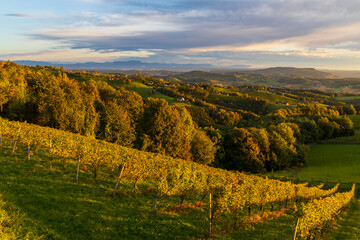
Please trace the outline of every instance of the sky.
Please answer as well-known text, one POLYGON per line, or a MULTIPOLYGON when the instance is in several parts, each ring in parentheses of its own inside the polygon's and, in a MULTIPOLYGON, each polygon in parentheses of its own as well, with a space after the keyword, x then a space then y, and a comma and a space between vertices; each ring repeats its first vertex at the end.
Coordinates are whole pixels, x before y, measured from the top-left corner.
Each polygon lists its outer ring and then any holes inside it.
POLYGON ((322 69, 360 70, 360 1, 356 0, 148 0, 37 0, 0 0, 0 60, 26 60, 59 62, 63 63, 86 62, 103 62, 136 60, 145 62, 193 64, 211 64, 217 67, 259 68, 280 66, 289 67, 311 67, 322 69))

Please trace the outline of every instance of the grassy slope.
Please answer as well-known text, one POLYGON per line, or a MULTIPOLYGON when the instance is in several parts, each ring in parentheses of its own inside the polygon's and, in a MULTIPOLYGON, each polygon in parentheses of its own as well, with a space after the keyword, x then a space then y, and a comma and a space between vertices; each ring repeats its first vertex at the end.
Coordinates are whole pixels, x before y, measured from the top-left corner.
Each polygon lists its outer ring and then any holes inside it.
MULTIPOLYGON (((239 91, 240 93, 250 95, 248 96, 260 97, 274 103, 279 102, 287 102, 290 104, 294 104, 298 103, 298 101, 288 97, 272 93, 268 92, 248 91, 239 91)), ((226 92, 230 93, 235 91, 236 90, 223 88, 218 87, 214 87, 214 89, 220 92, 226 92)), ((215 98, 215 97, 224 98, 238 98, 235 96, 229 96, 214 94, 210 94, 210 97, 215 98)))
POLYGON ((360 229, 359 225, 360 219, 360 203, 358 199, 356 199, 345 214, 341 217, 343 218, 338 221, 336 230, 327 236, 326 235, 326 239, 331 240, 342 240, 359 239, 360 237, 360 229))
POLYGON ((360 115, 349 115, 348 117, 352 120, 354 124, 354 128, 358 130, 360 130, 360 115))
POLYGON ((311 147, 308 159, 308 165, 301 170, 298 174, 299 179, 308 180, 312 179, 317 180, 321 180, 328 179, 328 181, 334 181, 351 182, 353 181, 360 182, 360 149, 358 145, 336 145, 320 144, 311 147))
POLYGON ((275 103, 280 101, 281 102, 287 102, 290 104, 294 104, 298 103, 298 101, 288 97, 272 93, 266 92, 249 91, 245 91, 241 93, 244 93, 250 96, 261 97, 265 99, 266 99, 271 102, 275 102, 275 103))
POLYGON ((344 97, 336 97, 336 100, 343 101, 348 101, 360 98, 357 96, 346 96, 344 97))
MULTIPOLYGON (((250 96, 259 97, 261 97, 269 101, 268 107, 268 111, 271 112, 275 111, 279 109, 285 109, 292 108, 292 106, 290 105, 279 105, 275 103, 280 102, 287 102, 290 104, 296 104, 299 102, 291 98, 272 93, 253 91, 241 91, 240 93, 246 94, 250 96)), ((235 99, 238 97, 236 96, 229 96, 211 93, 209 96, 210 99, 218 98, 223 99, 235 99)), ((214 89, 220 92, 226 92, 230 93, 235 91, 233 89, 229 89, 217 87, 214 87, 214 89)))
MULTIPOLYGON (((37 236, 43 236, 43 239, 155 239, 168 239, 170 235, 172 239, 186 239, 199 238, 206 233, 206 211, 201 208, 195 208, 189 213, 182 213, 180 218, 178 213, 172 211, 172 207, 179 203, 179 199, 168 197, 159 199, 159 214, 155 216, 151 215, 156 193, 152 192, 146 193, 147 186, 140 184, 138 193, 132 193, 132 182, 122 181, 119 187, 117 196, 113 198, 110 196, 116 180, 116 175, 113 174, 111 179, 104 171, 95 181, 89 172, 80 172, 79 184, 75 184, 75 166, 67 164, 66 171, 62 171, 61 163, 55 163, 50 171, 48 157, 42 156, 34 156, 33 160, 29 162, 25 161, 26 157, 22 154, 1 156, 0 180, 0 190, 5 201, 14 204, 20 212, 26 216, 22 228, 26 228, 26 232, 32 232, 37 236)), ((190 198, 189 202, 196 201, 190 198)), ((197 201, 201 198, 197 196, 197 201)))
POLYGON ((108 83, 113 86, 122 86, 127 89, 136 92, 144 98, 152 97, 155 98, 165 99, 170 104, 175 102, 174 99, 166 95, 157 92, 154 94, 150 94, 152 88, 142 83, 138 82, 133 82, 130 84, 124 84, 120 81, 112 80, 113 81, 109 81, 108 83))

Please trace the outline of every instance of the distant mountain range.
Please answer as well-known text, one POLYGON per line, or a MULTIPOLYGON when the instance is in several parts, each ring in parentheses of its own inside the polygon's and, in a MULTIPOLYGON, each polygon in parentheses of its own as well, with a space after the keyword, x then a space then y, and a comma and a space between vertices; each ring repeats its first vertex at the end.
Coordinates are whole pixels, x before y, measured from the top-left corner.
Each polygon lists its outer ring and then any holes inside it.
POLYGON ((143 69, 152 70, 150 69, 165 70, 207 70, 213 68, 213 65, 209 64, 184 64, 162 63, 150 63, 138 61, 119 61, 99 63, 95 62, 77 63, 70 64, 62 63, 47 62, 37 61, 29 61, 24 60, 20 61, 14 61, 17 63, 22 65, 37 66, 35 65, 44 66, 49 65, 58 67, 62 66, 66 69, 70 69, 93 70, 101 70, 132 69, 139 69, 139 70, 143 69))
POLYGON ((294 77, 313 78, 317 79, 320 78, 324 78, 328 79, 330 78, 334 78, 334 75, 330 74, 330 73, 317 70, 313 68, 304 68, 284 67, 273 67, 271 68, 256 70, 247 71, 249 72, 278 77, 294 77))

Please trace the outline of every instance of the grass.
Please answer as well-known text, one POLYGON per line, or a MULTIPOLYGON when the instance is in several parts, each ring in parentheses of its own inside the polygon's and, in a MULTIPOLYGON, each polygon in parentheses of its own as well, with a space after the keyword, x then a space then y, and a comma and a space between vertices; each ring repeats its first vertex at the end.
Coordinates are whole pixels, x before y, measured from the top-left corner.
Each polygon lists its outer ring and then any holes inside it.
POLYGON ((225 240, 229 239, 252 240, 271 240, 292 239, 295 223, 295 217, 289 214, 285 215, 275 220, 270 220, 263 222, 261 222, 254 226, 249 226, 240 231, 232 232, 227 233, 229 234, 224 235, 220 235, 215 238, 225 240))
POLYGON ((289 109, 294 107, 290 105, 281 105, 270 102, 268 104, 268 110, 269 112, 273 112, 279 109, 289 109))
MULTIPOLYGON (((133 181, 121 181, 117 195, 114 199, 110 196, 116 180, 116 175, 103 172, 96 181, 90 172, 81 171, 79 183, 75 184, 75 165, 68 164, 65 172, 61 170, 61 164, 54 162, 53 169, 49 169, 49 159, 45 156, 34 156, 33 160, 29 162, 25 160, 25 154, 18 154, 17 156, 7 155, 1 156, 0 180, 0 191, 3 195, 4 201, 13 204, 24 216, 22 229, 26 229, 26 232, 32 232, 36 236, 42 236, 42 239, 125 239, 169 239, 169 235, 173 239, 186 239, 201 238, 206 232, 207 213, 203 208, 194 208, 188 213, 175 213, 171 208, 180 202, 177 197, 161 197, 159 203, 159 214, 154 216, 152 210, 156 193, 144 191, 149 187, 145 184, 140 184, 138 192, 134 193, 132 189, 133 181)), ((200 196, 194 196, 198 201, 200 196)), ((196 201, 190 198, 189 202, 196 201)))
POLYGON ((324 140, 320 142, 323 144, 356 144, 360 143, 360 129, 355 129, 355 135, 353 136, 347 136, 330 139, 324 140))
POLYGON ((272 93, 263 92, 253 91, 243 91, 245 92, 241 92, 250 96, 261 97, 264 99, 268 100, 268 101, 276 103, 277 102, 287 102, 290 104, 297 104, 298 102, 298 101, 288 97, 272 93))
POLYGON ((3 200, 1 195, 0 198, 0 239, 4 240, 23 239, 38 239, 39 237, 34 234, 30 231, 24 231, 22 227, 25 223, 23 220, 23 214, 20 213, 15 207, 8 203, 4 201, 3 200))
POLYGON ((346 116, 349 117, 352 121, 354 124, 354 128, 356 129, 360 129, 360 115, 350 115, 346 116))
POLYGON ((351 206, 350 206, 348 210, 337 223, 337 227, 336 228, 332 233, 328 235, 326 239, 331 240, 340 240, 359 239, 360 233, 360 229, 359 225, 360 219, 360 204, 358 199, 357 198, 351 206))
POLYGON ((308 162, 307 166, 302 169, 297 175, 300 179, 304 180, 308 180, 312 179, 320 181, 325 180, 338 182, 339 180, 342 182, 360 182, 360 147, 357 145, 338 145, 321 144, 310 147, 310 150, 307 161, 308 162))
POLYGON ((215 87, 214 85, 213 89, 219 92, 229 93, 233 92, 237 92, 236 91, 235 89, 231 89, 220 87, 215 87))
POLYGON ((150 97, 162 99, 166 100, 169 104, 176 102, 174 99, 168 96, 158 92, 151 94, 152 88, 142 83, 138 82, 133 82, 130 84, 125 84, 120 80, 111 80, 113 81, 109 81, 108 83, 113 86, 122 86, 128 90, 135 91, 145 99, 150 97))
POLYGON ((335 97, 336 100, 343 101, 349 101, 357 99, 359 99, 359 96, 345 96, 341 97, 335 97))

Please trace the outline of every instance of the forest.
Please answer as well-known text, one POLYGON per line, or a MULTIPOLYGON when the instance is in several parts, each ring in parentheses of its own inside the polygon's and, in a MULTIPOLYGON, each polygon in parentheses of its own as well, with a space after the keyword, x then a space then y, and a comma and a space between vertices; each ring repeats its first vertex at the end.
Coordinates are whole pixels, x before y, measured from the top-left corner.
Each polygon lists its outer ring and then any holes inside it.
POLYGON ((41 67, 22 66, 12 62, 0 62, 0 99, 1 117, 11 120, 21 121, 63 130, 137 149, 152 152, 216 167, 255 173, 270 171, 305 165, 308 145, 325 139, 354 135, 353 122, 346 116, 360 114, 360 105, 354 105, 338 100, 341 95, 317 90, 301 90, 244 85, 224 86, 209 84, 190 84, 141 75, 107 74, 92 72, 68 70, 51 66, 41 67), (134 82, 145 85, 149 90, 141 95, 128 87, 134 82), (171 98, 171 102, 156 97, 159 93, 171 98))

